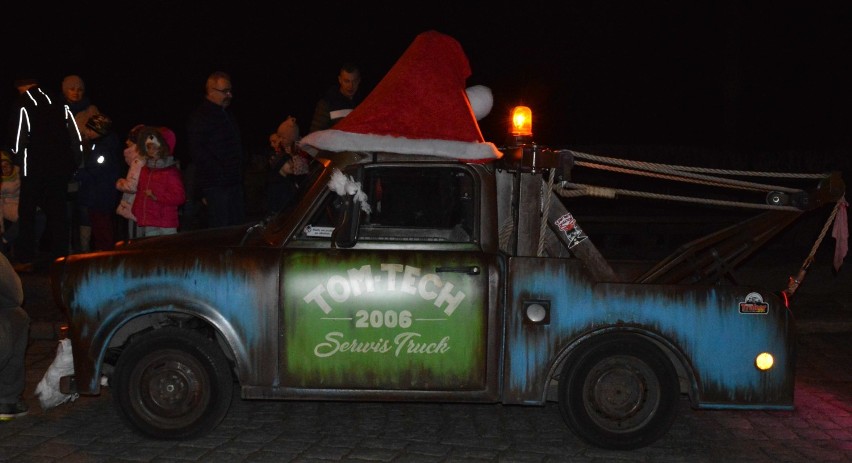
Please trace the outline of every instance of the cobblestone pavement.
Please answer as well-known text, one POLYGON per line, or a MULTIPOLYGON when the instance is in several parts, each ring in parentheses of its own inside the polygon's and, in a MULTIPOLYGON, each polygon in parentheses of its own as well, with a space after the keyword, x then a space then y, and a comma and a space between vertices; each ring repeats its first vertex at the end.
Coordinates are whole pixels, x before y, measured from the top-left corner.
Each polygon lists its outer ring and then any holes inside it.
POLYGON ((804 325, 810 327, 799 338, 794 411, 700 411, 691 409, 685 399, 681 403, 679 416, 668 434, 649 447, 631 451, 608 451, 586 445, 569 432, 554 402, 542 407, 505 406, 497 404, 442 404, 244 401, 235 396, 230 412, 220 426, 204 438, 187 441, 157 441, 138 436, 123 424, 114 409, 108 387, 99 397, 84 397, 43 412, 32 392, 55 356, 58 316, 47 289, 45 275, 24 275, 26 307, 33 319, 27 361, 27 399, 31 409, 29 416, 0 424, 0 462, 239 462, 243 461, 350 462, 575 462, 852 462, 852 332, 849 316, 849 271, 838 276, 846 283, 839 285, 836 277, 814 268, 811 282, 829 283, 840 290, 825 291, 816 284, 802 288, 804 325))
POLYGON ((682 400, 679 415, 670 433, 651 446, 633 451, 608 451, 586 445, 573 436, 562 421, 555 402, 542 407, 453 404, 244 401, 236 397, 224 422, 207 437, 188 441, 157 441, 140 437, 123 425, 114 409, 108 389, 99 397, 83 397, 44 412, 32 392, 53 358, 57 341, 34 340, 28 353, 27 396, 32 410, 29 416, 0 424, 0 461, 29 462, 237 462, 244 461, 353 462, 451 462, 455 461, 580 462, 852 462, 852 335, 848 333, 822 333, 801 336, 794 411, 696 411, 682 400))

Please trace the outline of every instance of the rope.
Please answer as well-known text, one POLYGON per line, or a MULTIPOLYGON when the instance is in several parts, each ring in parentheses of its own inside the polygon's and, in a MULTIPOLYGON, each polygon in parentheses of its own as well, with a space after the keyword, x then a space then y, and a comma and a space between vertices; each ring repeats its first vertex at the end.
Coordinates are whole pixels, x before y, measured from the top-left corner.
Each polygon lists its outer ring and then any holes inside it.
POLYGON ((546 190, 544 192, 542 216, 540 222, 540 232, 538 244, 537 256, 541 258, 544 254, 546 235, 548 229, 547 225, 548 223, 549 211, 551 203, 555 173, 555 169, 549 169, 549 176, 546 190))
POLYGON ((613 164, 641 168, 645 170, 670 170, 685 172, 703 173, 727 175, 755 176, 762 177, 817 179, 825 178, 826 174, 787 173, 777 172, 753 171, 731 170, 688 166, 670 165, 605 157, 590 154, 571 150, 562 150, 571 154, 576 157, 613 164))
POLYGON ((615 190, 611 188, 588 185, 584 185, 582 189, 572 190, 567 190, 563 188, 557 193, 561 195, 560 196, 568 198, 570 197, 589 196, 604 198, 609 199, 613 199, 617 196, 615 190))
MULTIPOLYGON (((728 170, 664 164, 605 157, 569 150, 562 150, 561 153, 568 153, 576 158, 583 158, 594 162, 574 161, 574 165, 584 167, 695 184, 759 192, 781 192, 789 194, 802 194, 802 189, 713 176, 704 174, 746 175, 765 177, 826 179, 831 174, 813 174, 728 170)), ((563 182, 559 195, 566 198, 581 196, 592 196, 612 199, 618 194, 647 198, 744 208, 801 211, 798 207, 750 203, 746 202, 709 199, 653 193, 563 182), (576 191, 567 191, 566 186, 576 189, 576 191)))
POLYGON ((832 211, 828 219, 824 225, 817 240, 812 248, 810 253, 808 259, 812 260, 820 244, 824 238, 839 209, 841 205, 841 201, 838 201, 832 211))
POLYGON ((788 288, 784 292, 789 296, 793 295, 803 280, 811 264, 813 263, 815 254, 824 238, 838 211, 842 204, 843 200, 842 199, 836 203, 836 204, 823 227, 809 254, 804 261, 799 271, 795 277, 791 276, 788 283, 788 288))
POLYGON ((798 193, 802 191, 801 189, 736 180, 712 177, 704 175, 685 173, 670 169, 665 169, 660 172, 668 172, 670 175, 655 174, 648 172, 584 162, 579 160, 575 165, 636 175, 682 181, 688 183, 731 188, 739 188, 757 191, 782 191, 790 193, 798 193))
MULTIPOLYGON (((767 204, 759 204, 736 201, 705 199, 696 198, 684 196, 662 194, 620 189, 607 189, 614 195, 636 196, 645 198, 678 201, 685 202, 739 207, 756 209, 800 211, 800 209, 792 206, 775 206, 767 204)), ((592 191, 595 187, 587 185, 567 182, 562 182, 560 186, 556 188, 556 192, 561 196, 566 197, 581 196, 587 194, 587 191, 592 191), (572 193, 569 189, 566 193, 565 187, 581 190, 581 194, 572 193)))

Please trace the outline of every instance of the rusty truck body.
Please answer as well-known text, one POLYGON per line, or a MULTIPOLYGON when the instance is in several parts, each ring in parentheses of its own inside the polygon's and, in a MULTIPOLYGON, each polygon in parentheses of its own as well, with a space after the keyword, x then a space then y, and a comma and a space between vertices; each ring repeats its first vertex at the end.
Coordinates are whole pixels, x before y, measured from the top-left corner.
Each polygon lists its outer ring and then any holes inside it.
MULTIPOLYGON (((64 393, 99 394, 105 376, 120 414, 130 426, 148 436, 167 439, 199 437, 213 429, 227 413, 234 387, 243 399, 482 402, 537 406, 556 399, 569 428, 594 446, 628 449, 650 444, 667 432, 683 397, 695 408, 785 410, 793 409, 795 348, 793 316, 779 292, 762 288, 669 278, 690 261, 689 276, 706 269, 695 252, 724 249, 731 234, 682 250, 638 279, 625 279, 616 264, 603 258, 561 201, 544 195, 569 176, 572 161, 566 153, 540 153, 529 147, 515 147, 496 163, 472 163, 444 158, 365 152, 319 152, 293 206, 258 223, 132 240, 111 251, 67 256, 51 268, 55 299, 67 315, 76 371, 61 381, 64 393), (354 189, 340 195, 328 187, 331 178, 341 175, 354 189)), ((843 186, 814 188, 836 200, 843 186)))

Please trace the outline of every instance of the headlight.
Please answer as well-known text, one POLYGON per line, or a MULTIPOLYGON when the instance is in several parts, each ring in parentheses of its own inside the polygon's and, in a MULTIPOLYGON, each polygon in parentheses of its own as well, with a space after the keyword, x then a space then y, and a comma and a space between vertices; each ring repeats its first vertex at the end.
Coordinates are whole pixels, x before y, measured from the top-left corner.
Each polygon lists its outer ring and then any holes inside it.
POLYGON ((758 354, 755 360, 755 365, 758 369, 762 371, 766 371, 772 368, 774 364, 774 357, 770 353, 765 352, 758 354))

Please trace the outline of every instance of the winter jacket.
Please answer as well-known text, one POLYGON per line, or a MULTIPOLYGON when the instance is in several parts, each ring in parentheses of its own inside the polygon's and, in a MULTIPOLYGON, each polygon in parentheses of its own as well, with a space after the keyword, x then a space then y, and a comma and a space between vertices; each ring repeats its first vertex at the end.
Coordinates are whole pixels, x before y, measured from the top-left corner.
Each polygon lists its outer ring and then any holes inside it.
POLYGON ((195 166, 195 180, 198 188, 202 189, 210 187, 225 187, 243 184, 243 166, 245 159, 239 128, 231 112, 225 108, 205 99, 196 109, 190 117, 187 127, 187 136, 189 149, 192 161, 195 166))
POLYGON ((21 281, 19 276, 15 271, 12 265, 8 260, 5 255, 0 254, 0 310, 19 308, 23 304, 24 295, 21 281))
POLYGON ((172 156, 165 159, 157 160, 149 160, 141 170, 137 187, 137 193, 131 209, 139 227, 146 227, 178 228, 179 223, 178 208, 186 201, 185 192, 180 172, 172 156), (152 191, 153 198, 146 194, 147 189, 152 191))
POLYGON ((351 100, 340 92, 339 86, 334 86, 329 88, 325 96, 316 105, 310 129, 311 132, 328 129, 332 127, 350 113, 359 104, 361 99, 358 93, 351 100))
POLYGON ((82 148, 79 132, 70 109, 58 100, 54 100, 38 87, 33 87, 19 96, 15 107, 16 115, 12 134, 13 150, 17 158, 17 163, 21 168, 22 177, 36 176, 42 178, 69 179, 78 166, 82 148))
POLYGON ((88 97, 84 96, 80 101, 74 102, 70 102, 66 100, 66 104, 73 115, 78 128, 84 127, 88 121, 90 117, 100 112, 97 106, 93 105, 88 97))
POLYGON ((131 161, 125 178, 121 178, 117 180, 116 185, 117 190, 122 192, 122 197, 116 210, 117 214, 127 219, 135 221, 136 219, 132 212, 132 206, 136 195, 139 178, 141 171, 145 164, 145 160, 139 155, 137 150, 133 147, 128 147, 125 151, 130 150, 134 150, 135 156, 131 161))
POLYGON ((0 208, 0 218, 13 222, 18 222, 18 208, 21 184, 19 174, 19 166, 13 166, 13 172, 9 177, 4 176, 0 182, 0 203, 2 203, 2 208, 0 208))
POLYGON ((75 180, 80 182, 77 197, 78 204, 92 210, 103 212, 111 212, 115 210, 119 200, 119 193, 115 187, 116 181, 120 178, 123 160, 120 154, 120 143, 117 136, 112 132, 91 142, 91 146, 84 149, 85 160, 83 165, 75 174, 75 180))

